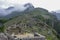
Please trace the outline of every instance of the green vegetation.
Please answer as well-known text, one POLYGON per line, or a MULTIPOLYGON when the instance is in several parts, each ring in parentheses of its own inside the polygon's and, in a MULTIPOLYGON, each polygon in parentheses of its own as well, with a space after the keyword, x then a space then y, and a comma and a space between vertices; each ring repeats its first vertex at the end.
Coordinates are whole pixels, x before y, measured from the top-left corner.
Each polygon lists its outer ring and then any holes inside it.
POLYGON ((0 32, 4 32, 5 28, 6 27, 2 26, 0 28, 0 32))
POLYGON ((5 18, 1 18, 0 21, 0 23, 4 23, 8 21, 9 20, 5 18))
MULTIPOLYGON (((57 32, 53 29, 53 22, 55 22, 55 17, 53 15, 49 14, 50 13, 46 10, 41 8, 36 8, 32 11, 27 12, 23 12, 23 14, 21 14, 21 15, 14 18, 8 21, 3 21, 2 19, 3 24, 4 22, 4 27, 0 28, 2 32, 3 31, 5 26, 7 30, 8 27, 11 27, 13 25, 16 25, 17 28, 17 24, 18 25, 20 25, 18 27, 20 27, 19 30, 20 28, 20 33, 27 33, 25 32, 32 33, 37 32, 47 37, 45 38, 48 40, 58 40, 57 36, 57 32), (54 20, 53 21, 53 19, 54 19, 54 20)), ((10 29, 13 31, 16 29, 11 29, 14 27, 16 27, 14 26, 10 29)), ((16 33, 18 32, 16 31, 15 31, 16 33)), ((16 11, 16 13, 17 13, 17 12, 16 11)))

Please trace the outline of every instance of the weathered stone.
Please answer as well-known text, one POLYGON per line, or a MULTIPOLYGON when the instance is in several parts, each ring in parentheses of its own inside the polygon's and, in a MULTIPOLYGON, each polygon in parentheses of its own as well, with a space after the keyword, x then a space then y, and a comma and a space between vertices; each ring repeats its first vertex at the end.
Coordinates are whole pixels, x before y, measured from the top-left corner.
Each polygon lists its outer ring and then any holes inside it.
POLYGON ((6 33, 0 33, 0 40, 45 40, 45 38, 41 37, 37 37, 29 38, 25 38, 19 39, 21 38, 15 38, 6 33))
POLYGON ((7 36, 5 35, 3 34, 5 33, 0 33, 0 40, 8 40, 7 36))

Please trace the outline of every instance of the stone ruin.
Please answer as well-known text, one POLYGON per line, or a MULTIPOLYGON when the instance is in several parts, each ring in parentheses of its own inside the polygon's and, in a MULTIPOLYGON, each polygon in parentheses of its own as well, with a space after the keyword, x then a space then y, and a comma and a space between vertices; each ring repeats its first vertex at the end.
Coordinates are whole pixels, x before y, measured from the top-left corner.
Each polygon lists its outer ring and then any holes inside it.
POLYGON ((44 38, 46 37, 37 33, 28 33, 27 35, 19 34, 21 31, 18 30, 21 30, 17 28, 20 28, 18 24, 18 26, 16 25, 11 25, 10 27, 9 25, 5 31, 5 33, 0 33, 0 40, 47 40, 44 38), (14 29, 13 31, 11 30, 14 29), (18 29, 15 29, 16 28, 18 29))
POLYGON ((17 38, 12 36, 7 33, 0 33, 0 40, 46 40, 45 37, 46 36, 40 35, 39 37, 39 34, 35 34, 35 36, 34 37, 30 37, 22 38, 17 38))

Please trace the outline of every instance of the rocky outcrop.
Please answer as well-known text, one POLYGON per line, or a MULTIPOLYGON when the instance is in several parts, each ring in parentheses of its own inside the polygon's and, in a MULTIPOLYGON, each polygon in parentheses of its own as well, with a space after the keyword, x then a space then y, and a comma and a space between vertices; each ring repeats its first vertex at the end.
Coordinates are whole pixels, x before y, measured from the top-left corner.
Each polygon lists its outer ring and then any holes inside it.
POLYGON ((0 33, 0 40, 45 40, 45 38, 38 37, 30 38, 25 38, 19 39, 21 38, 15 38, 6 33, 0 33))
POLYGON ((0 33, 0 40, 8 40, 8 37, 5 35, 3 34, 5 33, 0 33))
POLYGON ((15 40, 13 37, 5 33, 0 33, 0 40, 15 40))

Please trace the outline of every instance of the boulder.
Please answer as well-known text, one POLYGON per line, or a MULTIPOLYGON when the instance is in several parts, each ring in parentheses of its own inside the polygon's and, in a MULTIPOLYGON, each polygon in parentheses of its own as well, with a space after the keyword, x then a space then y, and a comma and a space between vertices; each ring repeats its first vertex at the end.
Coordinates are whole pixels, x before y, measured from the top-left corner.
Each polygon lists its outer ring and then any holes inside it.
POLYGON ((0 40, 8 40, 7 36, 5 35, 3 34, 5 33, 0 33, 0 40))

